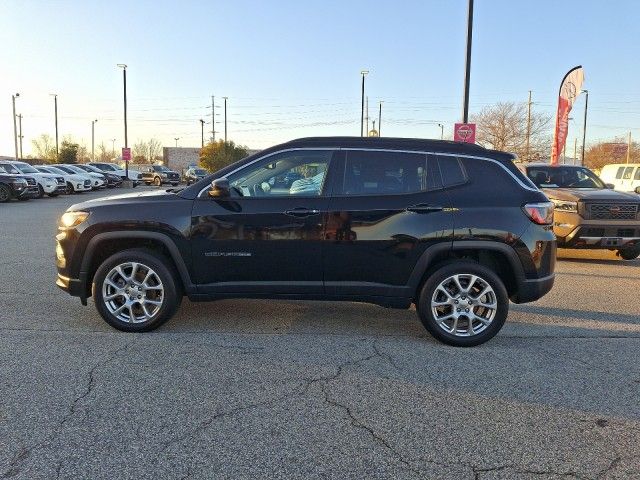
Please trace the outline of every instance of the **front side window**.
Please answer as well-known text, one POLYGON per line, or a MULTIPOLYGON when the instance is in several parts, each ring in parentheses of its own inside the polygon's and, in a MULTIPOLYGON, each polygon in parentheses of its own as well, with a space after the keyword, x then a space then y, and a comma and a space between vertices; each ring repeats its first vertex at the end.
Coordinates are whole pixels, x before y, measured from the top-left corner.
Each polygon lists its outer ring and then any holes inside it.
POLYGON ((37 170, 30 165, 26 163, 21 162, 16 164, 17 168, 21 170, 22 172, 26 174, 39 173, 37 170))
POLYGON ((626 167, 619 167, 617 170, 615 178, 617 179, 621 179, 623 175, 625 168, 626 167))
POLYGON ((427 155, 422 153, 391 152, 375 151, 355 151, 347 151, 342 192, 345 195, 387 195, 415 193, 428 190, 434 184, 432 176, 427 173, 427 155))
POLYGON ((9 174, 20 174, 21 172, 11 164, 0 164, 1 167, 9 174))
POLYGON ((333 151, 297 150, 299 151, 286 152, 270 156, 227 176, 231 188, 234 194, 245 197, 305 196, 318 196, 322 194, 326 177, 333 151))

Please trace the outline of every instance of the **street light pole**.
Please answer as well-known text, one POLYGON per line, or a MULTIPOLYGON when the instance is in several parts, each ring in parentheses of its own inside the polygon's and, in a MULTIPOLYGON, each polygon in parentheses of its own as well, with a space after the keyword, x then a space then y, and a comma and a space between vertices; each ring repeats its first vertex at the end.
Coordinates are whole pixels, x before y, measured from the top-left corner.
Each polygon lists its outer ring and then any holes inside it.
POLYGON ((588 104, 588 100, 589 94, 588 90, 583 90, 581 91, 585 93, 585 108, 584 112, 583 135, 583 139, 581 153, 581 165, 584 166, 585 149, 586 135, 587 120, 588 104))
POLYGON ((23 145, 22 124, 22 114, 18 114, 19 122, 19 159, 22 160, 23 156, 23 148, 22 150, 23 145))
POLYGON ((204 145, 204 125, 205 121, 202 119, 200 119, 201 127, 201 146, 203 149, 204 145))
POLYGON ((98 120, 96 119, 92 121, 92 161, 96 162, 95 161, 95 157, 94 150, 95 138, 94 134, 95 128, 95 124, 98 120))
POLYGON ((531 125, 531 116, 532 96, 532 92, 530 89, 529 94, 528 104, 527 125, 526 137, 525 158, 528 163, 530 159, 529 151, 530 153, 530 147, 531 125))
POLYGON ((226 97, 223 97, 224 101, 224 137, 225 145, 227 142, 227 101, 228 97, 224 96, 226 97))
POLYGON ((440 126, 441 132, 441 140, 443 140, 444 136, 444 125, 439 123, 438 124, 439 128, 440 126))
POLYGON ((54 107, 55 127, 56 149, 56 158, 59 154, 59 146, 58 125, 58 119, 57 98, 57 94, 49 94, 54 97, 54 107))
POLYGON ((116 139, 115 138, 111 140, 112 142, 112 156, 115 157, 115 143, 116 139))
POLYGON ((463 117, 462 119, 463 123, 468 123, 469 97, 470 70, 471 64, 472 35, 473 17, 473 0, 468 0, 468 11, 467 34, 466 59, 465 70, 464 95, 463 112, 463 117))
MULTIPOLYGON (((124 147, 128 149, 128 143, 127 120, 127 97, 126 80, 126 76, 127 64, 117 64, 118 67, 123 69, 123 79, 124 113, 124 137, 125 143, 124 147)), ((128 173, 128 169, 129 161, 125 159, 125 177, 128 181, 129 176, 128 173)))
POLYGON ((18 160, 18 143, 16 119, 16 114, 15 101, 18 96, 19 98, 19 93, 14 94, 16 95, 12 95, 13 118, 14 132, 15 155, 15 160, 18 160))
POLYGON ((379 101, 379 107, 378 126, 378 135, 381 136, 381 123, 382 105, 383 101, 379 101))
POLYGON ((364 120, 365 98, 365 76, 370 72, 367 70, 362 70, 361 73, 362 77, 361 94, 361 137, 365 136, 364 135, 364 120))
POLYGON ((175 145, 177 149, 178 146, 178 140, 180 139, 179 137, 175 137, 174 139, 175 141, 175 145))

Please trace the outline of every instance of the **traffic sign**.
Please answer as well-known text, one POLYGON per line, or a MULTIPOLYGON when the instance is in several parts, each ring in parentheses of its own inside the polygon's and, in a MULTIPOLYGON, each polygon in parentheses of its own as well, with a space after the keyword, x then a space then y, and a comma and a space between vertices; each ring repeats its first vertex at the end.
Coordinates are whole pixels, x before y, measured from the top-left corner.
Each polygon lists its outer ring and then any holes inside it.
POLYGON ((130 161, 131 159, 131 148, 122 148, 122 160, 125 161, 130 161))
POLYGON ((454 141, 459 142, 471 143, 475 143, 476 127, 476 123, 456 123, 454 127, 454 141))

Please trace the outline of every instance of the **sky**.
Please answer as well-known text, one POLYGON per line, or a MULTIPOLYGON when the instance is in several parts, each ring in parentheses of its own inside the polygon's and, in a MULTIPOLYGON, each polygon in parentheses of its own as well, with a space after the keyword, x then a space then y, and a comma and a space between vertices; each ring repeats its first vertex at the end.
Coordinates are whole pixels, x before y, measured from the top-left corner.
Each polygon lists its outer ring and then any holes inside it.
MULTIPOLYGON (((122 70, 116 64, 127 64, 129 144, 154 138, 169 146, 200 147, 202 118, 205 122, 205 139, 211 137, 212 123, 211 95, 215 96, 215 138, 224 137, 223 95, 228 97, 227 111, 228 139, 251 148, 263 148, 302 136, 360 135, 361 69, 369 70, 366 83, 370 117, 377 120, 379 101, 383 101, 381 135, 439 139, 441 123, 446 137, 452 136, 453 124, 461 119, 466 39, 467 0, 379 0, 165 1, 57 1, 1 0, 0 13, 0 155, 14 155, 12 97, 17 91, 16 114, 23 114, 23 155, 32 153, 32 140, 42 134, 55 135, 53 93, 58 95, 59 133, 91 148, 91 121, 95 119, 95 143, 117 148, 124 146, 122 70)), ((637 50, 640 37, 640 12, 636 1, 475 0, 470 92, 470 113, 501 101, 525 102, 531 89, 534 111, 553 116, 561 77, 572 67, 583 64, 589 97, 587 144, 629 134, 640 140, 640 64, 637 50)), ((581 94, 572 110, 568 139, 568 156, 576 138, 581 145, 585 97, 581 94)))

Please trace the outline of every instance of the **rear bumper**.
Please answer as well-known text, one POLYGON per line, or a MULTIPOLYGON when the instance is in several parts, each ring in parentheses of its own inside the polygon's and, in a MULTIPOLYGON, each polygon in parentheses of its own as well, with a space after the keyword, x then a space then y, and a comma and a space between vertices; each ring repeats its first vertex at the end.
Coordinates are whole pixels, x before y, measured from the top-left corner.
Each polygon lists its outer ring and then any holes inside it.
POLYGON ((553 287, 555 279, 555 273, 546 277, 535 279, 526 279, 521 281, 517 291, 510 299, 515 303, 525 303, 537 300, 547 294, 553 287))

